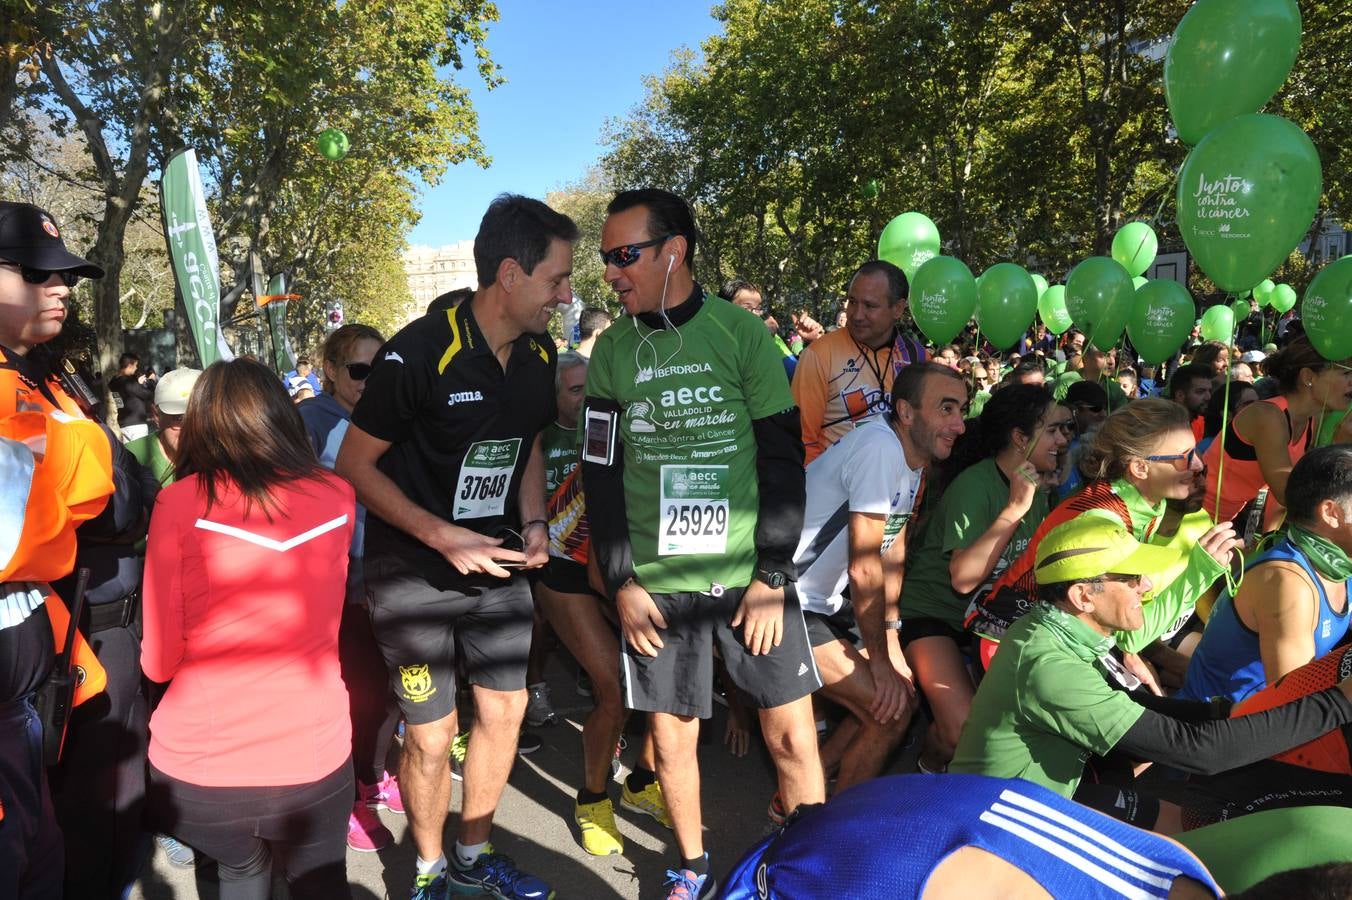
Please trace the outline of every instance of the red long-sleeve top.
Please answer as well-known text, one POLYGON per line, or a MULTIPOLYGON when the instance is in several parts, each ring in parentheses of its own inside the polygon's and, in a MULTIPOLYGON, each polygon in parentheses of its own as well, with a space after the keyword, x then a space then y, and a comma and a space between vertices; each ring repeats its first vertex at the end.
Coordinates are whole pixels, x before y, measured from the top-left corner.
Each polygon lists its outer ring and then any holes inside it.
POLYGON ((350 754, 351 731, 347 696, 339 669, 338 636, 354 517, 354 491, 348 483, 327 471, 314 479, 297 480, 275 491, 271 520, 255 503, 246 514, 238 488, 227 484, 209 512, 195 476, 173 483, 159 494, 150 525, 143 593, 144 619, 141 666, 149 679, 170 685, 150 721, 149 759, 157 769, 179 780, 203 786, 276 786, 311 783, 335 771, 350 754))

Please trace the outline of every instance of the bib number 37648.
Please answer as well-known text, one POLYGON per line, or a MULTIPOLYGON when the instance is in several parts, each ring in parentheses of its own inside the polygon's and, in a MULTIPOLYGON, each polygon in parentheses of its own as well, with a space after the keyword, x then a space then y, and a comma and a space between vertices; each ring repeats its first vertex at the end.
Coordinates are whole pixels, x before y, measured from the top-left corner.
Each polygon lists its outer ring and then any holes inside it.
POLYGON ((498 441, 480 441, 471 445, 463 460, 456 488, 455 503, 455 516, 456 520, 499 516, 504 514, 505 503, 521 445, 521 438, 498 441))
POLYGON ((661 485, 659 499, 658 555, 725 553, 730 515, 728 497, 727 466, 663 465, 661 469, 661 485))

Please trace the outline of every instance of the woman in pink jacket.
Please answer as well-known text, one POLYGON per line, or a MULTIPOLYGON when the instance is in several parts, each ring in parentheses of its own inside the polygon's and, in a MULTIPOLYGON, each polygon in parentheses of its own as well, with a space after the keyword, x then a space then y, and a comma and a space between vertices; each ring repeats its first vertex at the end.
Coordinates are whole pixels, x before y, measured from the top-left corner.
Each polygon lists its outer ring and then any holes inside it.
POLYGON ((223 900, 269 897, 272 853, 282 852, 293 898, 349 896, 345 870, 346 824, 353 794, 348 698, 339 671, 338 636, 354 517, 353 488, 318 463, 296 410, 273 374, 257 362, 241 359, 208 367, 194 388, 182 429, 176 463, 178 480, 161 492, 151 522, 145 575, 142 668, 149 679, 169 685, 150 722, 150 786, 146 814, 154 826, 218 861, 223 900))

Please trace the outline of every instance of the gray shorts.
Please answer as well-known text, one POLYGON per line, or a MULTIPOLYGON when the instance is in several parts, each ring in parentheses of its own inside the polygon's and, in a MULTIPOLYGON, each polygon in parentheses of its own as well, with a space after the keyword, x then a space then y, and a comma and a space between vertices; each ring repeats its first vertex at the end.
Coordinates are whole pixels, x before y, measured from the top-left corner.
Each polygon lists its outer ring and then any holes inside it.
POLYGON ((466 587, 463 591, 434 588, 422 575, 395 557, 366 558, 366 578, 370 599, 372 627, 389 673, 391 687, 408 724, 427 724, 448 716, 455 708, 457 656, 470 683, 499 691, 524 690, 533 619, 533 602, 527 580, 522 575, 481 587, 466 587))
POLYGON ((729 626, 746 588, 730 588, 720 597, 698 592, 651 595, 668 626, 658 632, 664 645, 655 657, 644 656, 622 639, 621 680, 627 709, 706 718, 712 716, 713 650, 716 644, 728 674, 748 704, 758 708, 772 708, 792 702, 821 688, 821 681, 814 660, 801 607, 791 582, 785 590, 782 642, 766 655, 753 655, 744 647, 741 629, 729 626))

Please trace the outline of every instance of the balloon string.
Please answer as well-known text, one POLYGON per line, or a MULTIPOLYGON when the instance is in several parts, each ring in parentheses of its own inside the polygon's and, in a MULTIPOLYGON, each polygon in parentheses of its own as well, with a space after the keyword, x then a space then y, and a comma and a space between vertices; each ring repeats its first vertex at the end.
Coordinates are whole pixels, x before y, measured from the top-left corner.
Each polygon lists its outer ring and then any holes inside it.
MULTIPOLYGON (((1218 458, 1217 481, 1214 524, 1219 524, 1223 484, 1224 464, 1226 455, 1225 442, 1228 424, 1229 403, 1231 384, 1231 368, 1227 367, 1224 374, 1224 378, 1221 429, 1215 440, 1220 442, 1218 458)), ((1226 584, 1231 596, 1234 596, 1243 580, 1243 569, 1241 564, 1239 578, 1233 576, 1233 567, 1227 567, 1224 574, 1226 584)), ((1237 333, 1237 328, 1232 332, 1230 345, 1234 345, 1237 333)), ((1242 550, 1236 550, 1242 563, 1243 557, 1242 550)))

